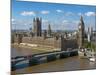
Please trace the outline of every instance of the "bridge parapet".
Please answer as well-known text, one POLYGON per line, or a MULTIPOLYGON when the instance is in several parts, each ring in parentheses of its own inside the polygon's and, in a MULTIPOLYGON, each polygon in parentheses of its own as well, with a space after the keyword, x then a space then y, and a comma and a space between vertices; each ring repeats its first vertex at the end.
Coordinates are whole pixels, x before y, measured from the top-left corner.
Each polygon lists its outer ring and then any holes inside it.
POLYGON ((20 63, 19 62, 28 60, 29 62, 28 61, 29 66, 31 66, 35 65, 40 64, 41 61, 39 61, 43 58, 47 58, 44 60, 47 62, 53 61, 57 59, 60 59, 69 57, 78 55, 78 50, 73 50, 71 51, 61 51, 49 52, 37 54, 35 54, 27 56, 20 56, 13 58, 12 59, 12 70, 17 70, 15 69, 16 65, 16 64, 20 63))

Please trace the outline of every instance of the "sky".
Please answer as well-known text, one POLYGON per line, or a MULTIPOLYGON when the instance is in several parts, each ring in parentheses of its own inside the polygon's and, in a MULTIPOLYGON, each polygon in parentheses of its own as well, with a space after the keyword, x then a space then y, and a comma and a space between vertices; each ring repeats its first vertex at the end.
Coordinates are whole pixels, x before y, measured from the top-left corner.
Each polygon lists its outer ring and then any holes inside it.
POLYGON ((85 27, 86 31, 88 27, 93 27, 94 31, 96 28, 96 8, 95 6, 81 5, 65 4, 50 3, 38 2, 34 2, 20 1, 12 0, 11 11, 12 12, 11 15, 11 19, 12 29, 27 30, 28 30, 33 27, 33 19, 36 17, 41 17, 42 19, 42 29, 48 29, 48 25, 50 24, 51 25, 51 29, 54 30, 76 30, 78 29, 78 25, 80 20, 80 17, 82 14, 83 18, 85 25, 85 27))

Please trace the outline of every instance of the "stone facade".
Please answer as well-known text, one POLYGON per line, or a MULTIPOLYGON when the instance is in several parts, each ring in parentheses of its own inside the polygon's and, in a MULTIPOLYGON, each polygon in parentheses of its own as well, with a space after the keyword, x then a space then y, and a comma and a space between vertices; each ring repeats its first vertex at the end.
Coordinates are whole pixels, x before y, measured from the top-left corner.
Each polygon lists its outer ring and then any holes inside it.
POLYGON ((67 39, 62 37, 61 40, 61 50, 63 50, 74 49, 78 48, 78 44, 76 39, 67 39))
POLYGON ((42 30, 41 27, 41 20, 42 22, 41 18, 34 18, 33 23, 33 32, 35 35, 36 36, 41 36, 42 31, 41 33, 42 30))
POLYGON ((51 31, 51 27, 49 23, 48 27, 48 31, 47 32, 49 37, 50 37, 52 32, 51 31))
POLYGON ((82 48, 84 43, 85 32, 85 28, 83 18, 81 15, 80 21, 78 27, 79 28, 78 31, 78 40, 79 48, 82 48))
POLYGON ((60 48, 61 47, 60 44, 61 41, 60 40, 56 40, 53 38, 49 38, 45 39, 42 37, 32 37, 34 38, 28 37, 23 37, 23 41, 22 39, 23 43, 29 43, 34 44, 47 46, 51 46, 56 48, 60 48))
POLYGON ((66 50, 70 48, 74 49, 77 48, 78 48, 77 40, 75 39, 67 39, 62 37, 57 39, 56 37, 52 38, 48 38, 44 39, 43 37, 24 37, 23 36, 22 41, 20 41, 21 39, 18 38, 20 37, 15 37, 15 41, 14 42, 19 44, 20 43, 24 43, 35 44, 45 46, 49 46, 54 48, 58 48, 62 50, 66 50))
POLYGON ((52 33, 52 29, 51 28, 49 24, 48 29, 49 30, 47 30, 42 33, 41 25, 42 19, 38 18, 34 18, 33 23, 33 30, 30 35, 29 33, 29 36, 26 36, 22 34, 18 35, 18 33, 16 37, 16 32, 13 39, 13 43, 18 43, 18 44, 22 43, 37 44, 37 45, 50 46, 56 48, 60 48, 62 50, 66 50, 70 48, 73 49, 78 48, 78 46, 82 46, 84 39, 84 25, 83 18, 81 17, 79 25, 79 31, 78 36, 79 34, 78 39, 79 37, 78 41, 79 40, 77 43, 77 38, 69 38, 68 40, 67 35, 67 33, 63 34, 58 32, 59 33, 52 33), (32 33, 32 36, 30 36, 31 35, 32 33), (51 35, 52 34, 52 37, 51 35))

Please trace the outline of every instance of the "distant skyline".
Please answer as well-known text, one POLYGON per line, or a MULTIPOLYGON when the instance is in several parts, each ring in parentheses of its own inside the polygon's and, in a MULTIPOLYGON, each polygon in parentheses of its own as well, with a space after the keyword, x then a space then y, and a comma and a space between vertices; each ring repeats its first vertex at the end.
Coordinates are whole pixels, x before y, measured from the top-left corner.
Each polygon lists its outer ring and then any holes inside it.
POLYGON ((80 16, 82 15, 84 20, 85 25, 85 29, 86 29, 91 26, 95 31, 96 23, 96 8, 95 6, 81 5, 65 4, 50 3, 36 2, 19 1, 18 1, 12 0, 12 15, 11 19, 12 23, 12 29, 22 29, 27 30, 33 26, 33 18, 37 17, 41 17, 42 19, 42 29, 48 29, 48 25, 50 24, 51 25, 51 29, 54 30, 77 30, 78 28, 78 24, 80 20, 80 16))

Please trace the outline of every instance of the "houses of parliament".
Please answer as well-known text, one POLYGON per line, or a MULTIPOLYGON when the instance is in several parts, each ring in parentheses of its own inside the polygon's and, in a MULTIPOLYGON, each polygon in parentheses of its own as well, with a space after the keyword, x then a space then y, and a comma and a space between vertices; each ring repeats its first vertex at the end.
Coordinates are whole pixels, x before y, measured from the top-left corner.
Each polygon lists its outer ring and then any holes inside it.
POLYGON ((64 32, 56 32, 52 31, 52 28, 50 24, 48 25, 48 29, 46 30, 42 30, 42 18, 39 18, 37 17, 33 19, 33 26, 31 32, 25 32, 27 33, 23 32, 15 32, 11 34, 13 34, 12 38, 11 42, 12 40, 12 43, 19 43, 17 44, 24 43, 35 44, 45 46, 49 46, 55 48, 59 48, 61 50, 67 50, 69 48, 74 49, 83 47, 84 39, 85 26, 84 23, 83 18, 81 15, 80 20, 78 26, 78 30, 75 32, 77 33, 73 33, 69 36, 70 33, 64 32))

